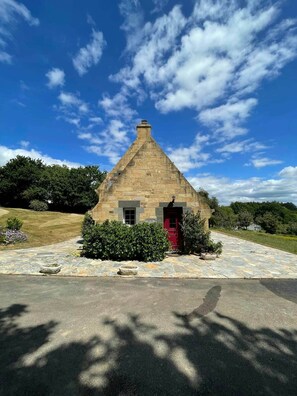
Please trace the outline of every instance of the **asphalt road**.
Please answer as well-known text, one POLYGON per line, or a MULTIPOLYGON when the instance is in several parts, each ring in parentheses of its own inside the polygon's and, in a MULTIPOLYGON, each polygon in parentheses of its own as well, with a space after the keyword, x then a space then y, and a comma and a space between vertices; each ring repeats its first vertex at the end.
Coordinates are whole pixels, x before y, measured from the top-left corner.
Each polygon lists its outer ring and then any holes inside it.
POLYGON ((208 395, 297 395, 297 280, 190 280, 75 278, 0 276, 0 395, 56 395, 208 395))

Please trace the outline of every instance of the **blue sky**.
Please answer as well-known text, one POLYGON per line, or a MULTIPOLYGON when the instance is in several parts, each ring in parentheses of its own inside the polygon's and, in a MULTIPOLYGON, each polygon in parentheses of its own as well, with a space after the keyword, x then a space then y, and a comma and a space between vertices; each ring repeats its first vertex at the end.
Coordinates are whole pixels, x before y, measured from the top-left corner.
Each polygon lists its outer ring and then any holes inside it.
POLYGON ((235 200, 248 201, 272 200, 297 202, 297 165, 296 161, 297 129, 297 7, 296 1, 228 0, 160 0, 82 1, 68 0, 32 1, 0 0, 0 166, 18 154, 41 158, 47 163, 57 163, 72 166, 95 164, 109 171, 135 139, 135 127, 140 119, 147 119, 153 127, 153 136, 174 162, 196 188, 202 187, 225 204, 235 200))

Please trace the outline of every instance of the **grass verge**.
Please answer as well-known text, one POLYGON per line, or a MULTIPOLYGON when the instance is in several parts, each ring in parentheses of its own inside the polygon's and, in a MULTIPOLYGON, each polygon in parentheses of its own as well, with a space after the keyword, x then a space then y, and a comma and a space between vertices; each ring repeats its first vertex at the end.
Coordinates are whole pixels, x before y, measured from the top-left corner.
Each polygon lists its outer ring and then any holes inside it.
POLYGON ((26 233, 28 237, 28 241, 26 242, 5 246, 0 246, 0 250, 5 250, 25 248, 41 246, 62 242, 80 235, 81 231, 81 226, 83 219, 83 215, 47 211, 43 212, 39 212, 25 209, 5 208, 1 208, 0 224, 3 228, 6 224, 7 217, 19 217, 23 222, 23 226, 21 230, 26 233))
POLYGON ((297 254, 297 236, 277 235, 273 235, 260 232, 244 230, 233 230, 217 229, 213 229, 213 231, 240 238, 249 241, 257 243, 266 246, 271 247, 285 251, 291 253, 297 254))

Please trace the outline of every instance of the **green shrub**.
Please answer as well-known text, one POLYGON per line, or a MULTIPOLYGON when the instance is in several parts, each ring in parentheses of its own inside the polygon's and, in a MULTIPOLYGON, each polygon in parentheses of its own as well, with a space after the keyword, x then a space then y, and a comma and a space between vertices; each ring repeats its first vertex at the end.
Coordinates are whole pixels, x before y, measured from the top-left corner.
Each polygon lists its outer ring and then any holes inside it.
POLYGON ((38 200, 31 200, 29 204, 29 209, 36 211, 47 211, 48 209, 48 204, 45 202, 38 200))
POLYGON ((128 260, 151 261, 159 261, 164 259, 165 253, 169 248, 169 244, 166 233, 161 225, 144 223, 138 224, 131 227, 118 221, 107 221, 102 224, 93 225, 85 235, 83 246, 83 250, 86 257, 97 258, 104 260, 114 260, 119 261, 128 260))
POLYGON ((202 248, 201 251, 202 252, 215 254, 219 255, 222 253, 222 249, 223 245, 221 241, 217 242, 215 242, 209 238, 207 245, 202 248))
POLYGON ((131 260, 135 259, 134 246, 132 238, 132 232, 130 227, 120 222, 114 221, 107 221, 102 224, 97 224, 92 226, 85 235, 83 245, 83 249, 87 257, 98 258, 104 260, 116 260, 120 261, 125 260, 131 260))
POLYGON ((204 227, 205 221, 200 219, 200 213, 187 212, 183 214, 181 225, 181 228, 183 236, 183 252, 186 254, 196 253, 201 252, 201 248, 206 245, 206 243, 209 238, 209 233, 205 232, 204 227))
POLYGON ((275 234, 279 225, 279 221, 277 216, 271 212, 265 212, 262 216, 258 216, 256 219, 256 223, 260 225, 266 232, 271 234, 275 234))
POLYGON ((6 241, 5 235, 5 231, 0 225, 0 244, 4 244, 6 241))
POLYGON ((82 225, 81 233, 83 238, 85 238, 85 237, 92 227, 94 226, 95 222, 92 217, 90 213, 86 211, 82 225))
POLYGON ((297 235, 297 222, 290 222, 288 225, 287 233, 291 235, 297 235))
POLYGON ((23 221, 20 219, 16 217, 11 217, 7 219, 6 224, 6 228, 10 230, 20 230, 23 224, 23 221))
POLYGON ((165 257, 166 251, 168 251, 170 247, 170 244, 168 240, 166 231, 164 229, 161 224, 155 223, 139 223, 132 227, 133 237, 133 241, 135 245, 136 257, 139 261, 162 261, 165 257))
POLYGON ((181 228, 183 236, 183 252, 186 254, 207 252, 221 254, 222 252, 222 243, 220 242, 215 243, 210 237, 210 232, 204 230, 205 221, 200 218, 200 213, 186 212, 183 216, 181 224, 181 228))
POLYGON ((288 224, 286 224, 278 223, 276 230, 276 234, 288 234, 288 224))

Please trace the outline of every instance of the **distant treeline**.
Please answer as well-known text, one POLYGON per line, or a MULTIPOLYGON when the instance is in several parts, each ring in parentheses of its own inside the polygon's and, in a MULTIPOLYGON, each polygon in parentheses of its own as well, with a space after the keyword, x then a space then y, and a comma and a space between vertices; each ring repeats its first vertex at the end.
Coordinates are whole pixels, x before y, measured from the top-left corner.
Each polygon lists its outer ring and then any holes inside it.
POLYGON ((297 235, 297 206, 290 202, 283 203, 274 201, 272 202, 233 202, 228 206, 220 206, 216 197, 210 197, 206 190, 200 190, 199 192, 206 200, 214 212, 210 220, 210 226, 213 227, 230 228, 230 229, 238 227, 239 228, 245 229, 253 223, 261 226, 264 231, 274 234, 276 233, 297 235))
POLYGON ((22 156, 18 156, 12 159, 5 165, 0 168, 0 206, 12 207, 28 208, 32 202, 38 201, 46 203, 50 210, 69 212, 83 213, 94 206, 98 201, 98 197, 95 190, 104 179, 107 172, 101 172, 97 166, 88 166, 76 168, 68 168, 67 166, 53 165, 47 165, 37 158, 37 160, 22 156))

